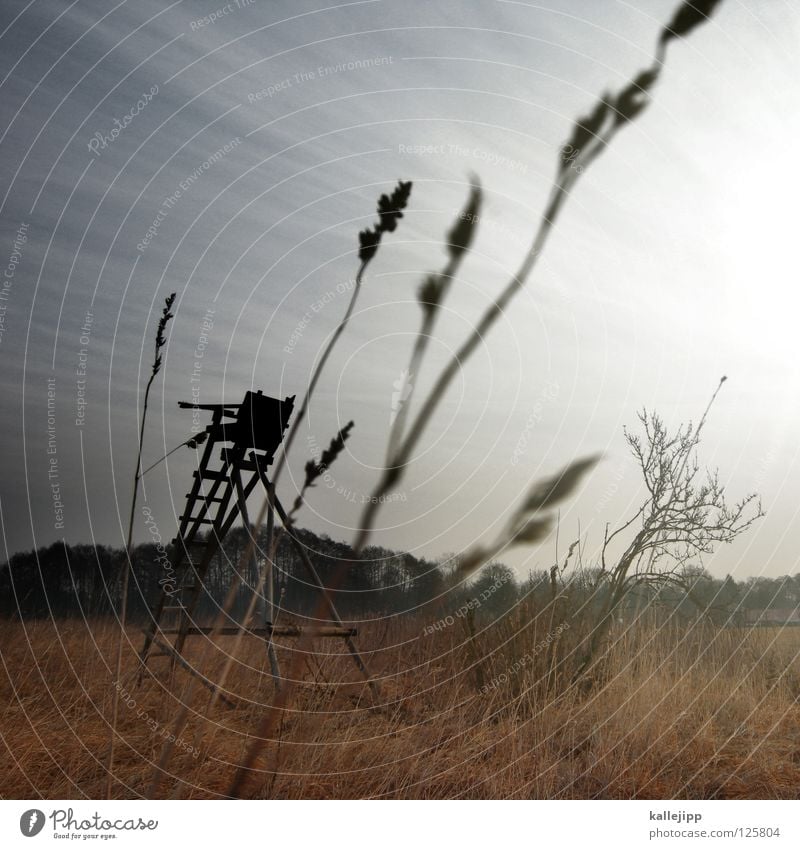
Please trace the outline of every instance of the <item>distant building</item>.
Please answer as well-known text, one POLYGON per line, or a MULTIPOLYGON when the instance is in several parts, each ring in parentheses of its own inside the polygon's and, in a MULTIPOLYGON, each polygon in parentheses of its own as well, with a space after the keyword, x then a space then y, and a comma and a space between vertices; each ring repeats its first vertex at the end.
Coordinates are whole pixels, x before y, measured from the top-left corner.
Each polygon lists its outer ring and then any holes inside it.
POLYGON ((793 608, 789 607, 785 607, 768 609, 749 609, 745 611, 745 620, 748 624, 759 625, 800 625, 800 604, 793 608))

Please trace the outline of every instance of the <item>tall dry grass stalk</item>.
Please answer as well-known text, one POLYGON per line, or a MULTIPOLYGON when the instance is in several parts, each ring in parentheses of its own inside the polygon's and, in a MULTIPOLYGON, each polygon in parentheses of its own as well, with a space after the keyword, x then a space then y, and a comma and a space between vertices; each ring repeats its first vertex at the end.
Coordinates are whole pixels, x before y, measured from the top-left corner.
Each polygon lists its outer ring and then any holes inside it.
POLYGON ((355 280, 353 291, 345 313, 328 341, 312 373, 309 384, 299 408, 294 414, 293 421, 283 444, 283 451, 279 458, 272 476, 273 486, 277 484, 299 429, 304 420, 315 390, 331 354, 348 325, 359 297, 365 272, 369 264, 376 254, 384 233, 394 232, 408 204, 413 183, 400 181, 391 195, 382 194, 379 199, 377 212, 380 220, 372 227, 359 232, 359 267, 355 280))
POLYGON ((353 547, 358 554, 369 541, 376 516, 386 496, 402 477, 421 439, 453 380, 478 347, 483 343, 492 327, 526 283, 544 248, 566 200, 580 177, 613 140, 620 130, 639 117, 649 103, 650 92, 659 78, 666 56, 667 45, 675 38, 686 36, 712 14, 719 0, 688 0, 678 8, 669 24, 663 28, 657 41, 655 58, 651 66, 641 71, 620 91, 602 95, 589 114, 575 123, 571 136, 562 148, 549 198, 535 232, 531 246, 518 268, 499 297, 485 312, 474 328, 441 371, 403 438, 396 438, 397 445, 363 510, 353 547))
POLYGON ((134 477, 126 545, 126 557, 121 592, 120 630, 115 663, 116 677, 112 705, 112 714, 108 758, 108 775, 106 791, 106 798, 111 798, 114 779, 113 770, 119 708, 119 687, 121 681, 122 658, 124 642, 126 638, 127 613, 130 576, 133 566, 133 549, 132 544, 136 505, 140 481, 142 476, 142 456, 144 437, 151 387, 162 366, 162 349, 166 344, 165 332, 169 321, 174 317, 171 311, 176 298, 176 293, 172 293, 165 300, 165 305, 160 316, 154 343, 154 357, 144 394, 139 433, 136 467, 134 477))

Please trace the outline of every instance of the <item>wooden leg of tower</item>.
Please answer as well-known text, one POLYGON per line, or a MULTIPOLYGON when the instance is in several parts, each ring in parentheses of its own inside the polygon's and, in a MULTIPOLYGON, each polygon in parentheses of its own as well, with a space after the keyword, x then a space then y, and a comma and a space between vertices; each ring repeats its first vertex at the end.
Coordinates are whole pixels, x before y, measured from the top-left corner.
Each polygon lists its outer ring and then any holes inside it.
MULTIPOLYGON (((302 544, 294 534, 286 512, 272 489, 269 481, 264 473, 260 472, 263 484, 267 490, 270 503, 277 512, 286 533, 300 557, 306 569, 324 600, 330 615, 338 627, 345 628, 330 594, 302 544)), ((357 667, 365 679, 376 699, 380 696, 380 691, 377 683, 370 673, 354 642, 353 637, 347 634, 344 638, 348 649, 357 667)))
MULTIPOLYGON (((236 489, 238 508, 245 526, 250 532, 249 516, 246 503, 247 495, 243 486, 239 471, 235 468, 231 475, 236 489)), ((279 681, 279 671, 277 657, 271 637, 268 637, 268 651, 271 673, 277 685, 279 681)), ((271 564, 268 555, 267 560, 264 588, 267 608, 271 618, 271 602, 268 598, 267 582, 271 588, 272 576, 271 564)), ((256 561, 255 540, 251 542, 251 570, 255 571, 256 561)), ((271 533, 268 531, 267 545, 269 550, 271 533)))
POLYGON ((144 631, 145 635, 144 643, 139 655, 140 666, 136 683, 141 684, 152 646, 163 613, 163 609, 165 602, 165 595, 163 591, 162 592, 155 611, 152 611, 152 621, 144 631))
MULTIPOLYGON (((141 684, 151 651, 154 640, 160 628, 167 604, 168 594, 164 584, 155 610, 151 610, 152 621, 145 630, 145 639, 139 655, 140 665, 137 682, 141 684)), ((170 562, 173 573, 179 576, 185 553, 183 546, 179 544, 174 548, 170 562)))
MULTIPOLYGON (((176 666, 176 657, 182 655, 188 629, 193 623, 192 619, 199 594, 199 590, 204 574, 197 566, 193 557, 188 555, 188 568, 182 573, 178 573, 178 585, 176 589, 178 603, 174 606, 178 611, 178 634, 174 644, 176 655, 171 656, 170 667, 170 687, 173 683, 176 666), (186 583, 191 580, 191 584, 186 583)), ((178 543, 178 547, 185 548, 189 547, 194 543, 195 531, 190 529, 188 538, 178 543)), ((202 562, 205 563, 207 559, 206 554, 210 544, 206 540, 202 562)))
POLYGON ((178 664, 188 672, 197 678, 201 683, 218 696, 219 699, 229 707, 235 707, 236 703, 219 691, 216 685, 191 666, 170 644, 157 638, 153 638, 153 643, 166 654, 170 655, 174 663, 178 664))
POLYGON ((280 671, 271 627, 275 624, 273 557, 274 523, 273 493, 268 491, 268 504, 266 542, 266 549, 267 555, 264 565, 264 624, 267 631, 267 651, 271 674, 277 690, 280 690, 280 671))

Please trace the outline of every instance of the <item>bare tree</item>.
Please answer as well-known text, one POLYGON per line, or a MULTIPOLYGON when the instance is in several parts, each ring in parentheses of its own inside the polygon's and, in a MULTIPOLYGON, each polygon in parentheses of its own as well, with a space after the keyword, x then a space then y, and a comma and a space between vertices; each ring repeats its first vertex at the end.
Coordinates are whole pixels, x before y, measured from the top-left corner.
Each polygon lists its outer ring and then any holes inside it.
POLYGON ((648 583, 684 585, 683 575, 692 560, 712 553, 719 544, 730 543, 764 515, 758 494, 749 494, 730 507, 717 470, 701 470, 697 457, 697 449, 708 412, 726 378, 723 377, 698 425, 682 424, 671 435, 660 416, 644 409, 638 416, 643 432, 642 436, 625 431, 626 441, 642 473, 647 494, 646 499, 632 517, 611 533, 606 525, 600 560, 600 570, 596 585, 604 590, 599 612, 575 677, 582 675, 591 664, 606 635, 616 609, 631 590, 648 583), (612 557, 612 551, 619 551, 620 544, 624 545, 622 552, 612 557))

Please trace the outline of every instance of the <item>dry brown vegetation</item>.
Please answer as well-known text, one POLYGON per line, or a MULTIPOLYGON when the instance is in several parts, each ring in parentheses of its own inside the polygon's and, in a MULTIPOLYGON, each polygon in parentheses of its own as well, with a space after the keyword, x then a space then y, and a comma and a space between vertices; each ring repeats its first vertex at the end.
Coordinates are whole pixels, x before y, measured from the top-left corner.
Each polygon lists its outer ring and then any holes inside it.
MULTIPOLYGON (((553 624, 519 610, 469 640, 465 620, 422 638, 423 622, 369 623, 361 629, 361 645, 386 647, 367 654, 373 670, 381 674, 381 704, 373 706, 367 689, 336 641, 320 641, 300 665, 302 681, 279 716, 270 705, 275 700, 262 642, 246 638, 227 684, 237 707, 215 706, 208 721, 200 718, 210 694, 198 686, 191 688, 191 720, 177 743, 156 795, 163 797, 224 798, 264 716, 275 712, 274 735, 263 747, 241 795, 274 798, 797 798, 800 781, 800 629, 717 629, 705 623, 618 625, 591 687, 572 688, 566 671, 577 644, 576 628, 563 630, 551 644, 543 641, 553 624)), ((116 628, 110 622, 3 623, 3 736, 7 765, 0 780, 2 797, 93 798, 105 793, 116 628)), ((190 677, 178 670, 170 692, 166 665, 137 688, 135 652, 126 647, 123 678, 131 697, 121 697, 113 795, 120 797, 149 796, 157 763, 190 677)), ((222 668, 234 638, 219 638, 219 651, 201 668, 213 679, 222 668)), ((189 640, 187 658, 201 660, 203 638, 189 640)))

